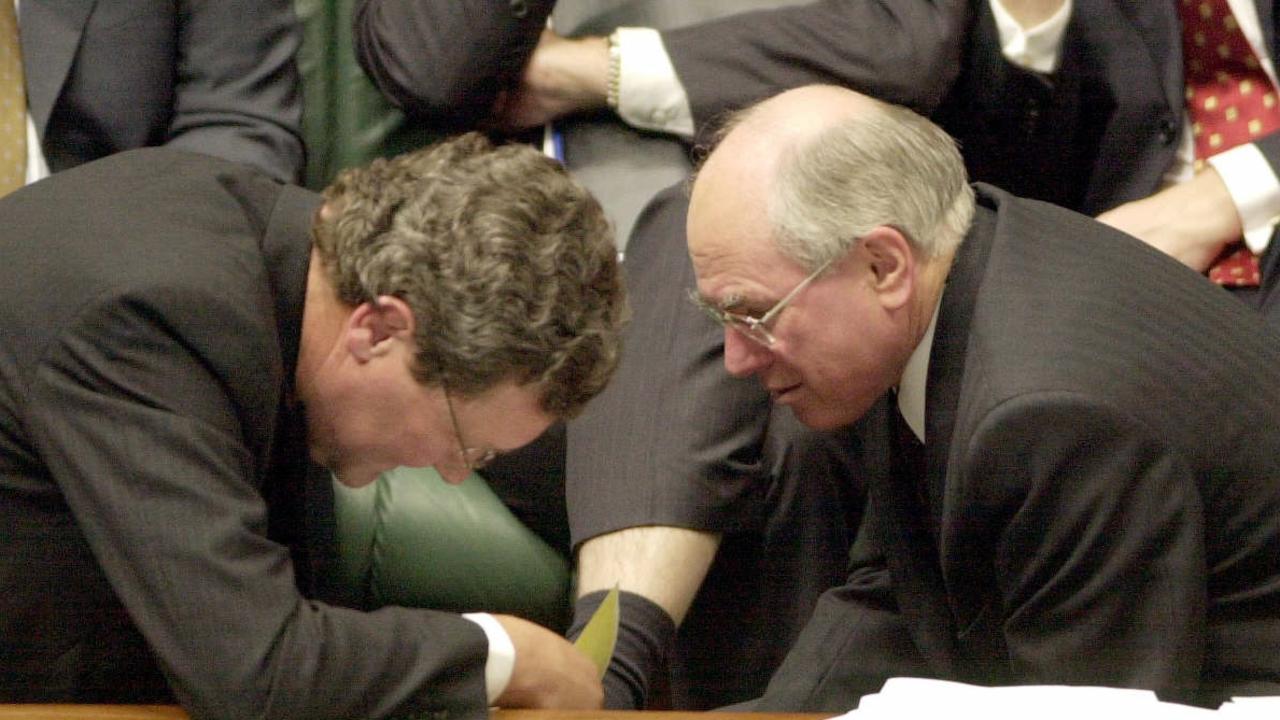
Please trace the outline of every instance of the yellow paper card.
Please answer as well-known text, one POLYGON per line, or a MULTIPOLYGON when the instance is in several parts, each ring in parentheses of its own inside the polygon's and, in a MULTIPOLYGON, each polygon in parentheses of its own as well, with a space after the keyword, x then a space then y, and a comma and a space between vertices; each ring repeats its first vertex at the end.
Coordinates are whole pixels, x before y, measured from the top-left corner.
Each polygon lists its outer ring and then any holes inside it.
POLYGON ((588 622, 574 644, 581 651, 587 655, 598 668, 602 678, 610 662, 617 638, 619 619, 619 593, 617 585, 608 593, 588 622))

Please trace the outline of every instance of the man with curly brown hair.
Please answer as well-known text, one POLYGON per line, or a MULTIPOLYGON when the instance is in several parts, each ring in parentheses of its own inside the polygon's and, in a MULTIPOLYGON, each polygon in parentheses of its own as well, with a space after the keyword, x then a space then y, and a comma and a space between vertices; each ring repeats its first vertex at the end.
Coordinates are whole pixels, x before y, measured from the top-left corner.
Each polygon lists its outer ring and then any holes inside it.
POLYGON ((308 474, 323 467, 349 485, 365 484, 390 467, 434 465, 450 483, 578 411, 611 376, 626 311, 612 239, 599 205, 554 162, 523 146, 496 147, 474 134, 341 175, 321 198, 243 166, 157 148, 126 153, 57 175, 0 200, 6 238, 0 253, 0 357, 0 598, 0 699, 31 702, 180 702, 195 717, 380 717, 395 713, 483 717, 488 706, 598 707, 602 693, 593 665, 558 635, 517 618, 388 608, 367 614, 327 606, 306 597, 313 570, 302 531, 308 474))

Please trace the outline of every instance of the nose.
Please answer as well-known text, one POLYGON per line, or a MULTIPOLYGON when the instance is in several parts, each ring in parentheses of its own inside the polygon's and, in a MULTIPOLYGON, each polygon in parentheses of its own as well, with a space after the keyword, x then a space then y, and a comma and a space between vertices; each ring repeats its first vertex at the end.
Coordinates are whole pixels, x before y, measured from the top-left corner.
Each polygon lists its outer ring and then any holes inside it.
POLYGON ((768 349, 745 337, 737 331, 731 328, 726 328, 724 338, 724 364, 727 371, 736 377, 748 377, 762 370, 770 363, 772 356, 768 349))

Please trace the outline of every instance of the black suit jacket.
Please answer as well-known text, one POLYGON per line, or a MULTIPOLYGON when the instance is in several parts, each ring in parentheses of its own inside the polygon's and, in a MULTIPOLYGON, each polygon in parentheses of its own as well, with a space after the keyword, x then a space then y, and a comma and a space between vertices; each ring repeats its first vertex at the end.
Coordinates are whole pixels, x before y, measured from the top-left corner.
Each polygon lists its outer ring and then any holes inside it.
POLYGON ((164 149, 128 151, 54 176, 0 199, 0 224, 8 228, 0 250, 0 538, 0 696, 4 701, 139 702, 169 698, 165 684, 194 717, 378 717, 394 712, 432 711, 443 717, 485 715, 486 638, 478 626, 455 615, 391 608, 369 615, 323 605, 300 594, 290 544, 298 551, 307 489, 329 488, 328 474, 311 484, 302 410, 292 396, 310 251, 309 229, 320 198, 241 165, 164 149))
POLYGON ((20 4, 20 29, 29 108, 50 170, 56 172, 112 153, 138 147, 164 145, 254 165, 283 180, 296 180, 303 164, 303 150, 300 132, 302 103, 294 57, 301 39, 292 4, 286 0, 256 0, 203 3, 150 0, 29 0, 20 4))
MULTIPOLYGON (((859 542, 858 565, 848 585, 829 594, 756 709, 846 709, 890 675, 921 675, 979 683, 1091 684, 1153 689, 1176 700, 1211 703, 1233 695, 1280 690, 1280 500, 1280 347, 1256 314, 1187 269, 1139 242, 1065 211, 980 186, 979 212, 946 283, 928 369, 925 475, 880 471, 869 475, 870 519, 859 542)), ((884 438, 883 414, 869 420, 884 438)))

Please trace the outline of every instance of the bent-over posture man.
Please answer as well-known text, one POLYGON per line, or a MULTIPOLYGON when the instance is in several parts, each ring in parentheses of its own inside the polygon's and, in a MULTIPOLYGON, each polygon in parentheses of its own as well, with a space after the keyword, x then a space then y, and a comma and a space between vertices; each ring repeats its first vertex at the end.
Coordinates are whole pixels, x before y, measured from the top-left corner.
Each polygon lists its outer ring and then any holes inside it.
POLYGON ((1174 700, 1213 704, 1229 696, 1280 691, 1280 402, 1280 348, 1259 314, 1187 267, 1136 239, 1069 211, 968 182, 955 143, 915 113, 842 89, 819 85, 785 93, 744 113, 709 157, 692 187, 687 246, 697 277, 697 300, 724 328, 724 365, 733 376, 756 377, 774 400, 811 428, 837 427, 859 420, 889 394, 888 412, 867 417, 866 433, 879 432, 893 462, 867 465, 868 505, 847 584, 828 593, 755 709, 847 709, 894 674, 994 684, 1089 684, 1153 689, 1174 700))
POLYGON ((579 410, 604 385, 614 366, 625 305, 610 232, 598 204, 554 162, 524 146, 495 147, 471 135, 340 175, 322 197, 225 161, 161 149, 128 152, 59 174, 0 199, 0 275, 0 537, 0 699, 27 702, 155 702, 176 698, 195 717, 377 717, 431 712, 441 717, 485 717, 489 705, 593 707, 603 698, 595 666, 560 636, 518 618, 387 608, 367 614, 311 602, 304 591, 312 574, 302 523, 313 502, 307 475, 322 465, 350 485, 363 485, 395 465, 435 466, 451 483, 579 410))

